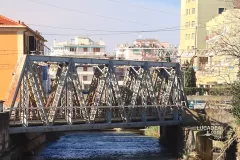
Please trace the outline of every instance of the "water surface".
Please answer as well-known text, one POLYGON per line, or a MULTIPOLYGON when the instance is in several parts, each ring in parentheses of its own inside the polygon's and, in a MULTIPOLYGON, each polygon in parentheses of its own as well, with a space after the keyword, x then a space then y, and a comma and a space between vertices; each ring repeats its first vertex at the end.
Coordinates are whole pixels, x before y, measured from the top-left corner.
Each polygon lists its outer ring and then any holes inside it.
POLYGON ((57 140, 53 142, 49 142, 44 145, 43 148, 38 151, 35 156, 30 159, 32 160, 126 160, 149 160, 170 159, 174 160, 168 156, 161 145, 159 145, 157 138, 148 137, 133 133, 127 132, 79 132, 77 133, 70 133, 62 136, 57 140))

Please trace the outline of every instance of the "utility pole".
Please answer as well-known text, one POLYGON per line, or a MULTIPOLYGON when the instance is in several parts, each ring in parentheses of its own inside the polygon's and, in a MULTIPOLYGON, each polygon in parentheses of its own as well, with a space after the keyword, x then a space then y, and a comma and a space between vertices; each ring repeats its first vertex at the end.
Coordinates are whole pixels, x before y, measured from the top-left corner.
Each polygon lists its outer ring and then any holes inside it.
MULTIPOLYGON (((196 55, 197 51, 197 36, 198 24, 196 24, 195 27, 195 36, 194 49, 194 54, 192 66, 194 65, 194 59, 198 56, 196 55)), ((197 61, 197 67, 198 67, 198 59, 197 61)), ((197 69, 198 69, 198 68, 197 68, 197 69)))
POLYGON ((196 43, 197 45, 197 31, 198 25, 196 25, 195 28, 195 36, 194 49, 194 54, 196 57, 196 52, 197 48, 196 43))

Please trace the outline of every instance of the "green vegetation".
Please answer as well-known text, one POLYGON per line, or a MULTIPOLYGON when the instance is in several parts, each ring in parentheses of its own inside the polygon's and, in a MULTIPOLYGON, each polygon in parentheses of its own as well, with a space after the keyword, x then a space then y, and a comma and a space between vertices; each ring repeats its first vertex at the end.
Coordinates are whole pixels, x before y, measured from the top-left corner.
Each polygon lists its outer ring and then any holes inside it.
POLYGON ((209 95, 218 96, 231 96, 232 95, 231 91, 231 87, 213 87, 215 88, 210 88, 208 92, 209 95))
POLYGON ((237 118, 238 123, 239 125, 240 119, 240 82, 235 82, 232 86, 231 90, 232 92, 233 97, 232 99, 233 111, 232 111, 234 116, 237 118))
POLYGON ((183 155, 183 160, 200 160, 198 153, 194 151, 191 152, 185 149, 183 155))
POLYGON ((195 73, 196 74, 194 70, 193 66, 190 65, 189 62, 185 62, 187 63, 183 64, 182 72, 184 84, 184 87, 196 87, 196 77, 195 73))
POLYGON ((160 129, 160 127, 158 126, 150 126, 152 127, 147 127, 145 131, 144 130, 144 135, 148 136, 153 137, 159 138, 160 136, 159 137, 160 133, 159 135, 160 129))
POLYGON ((205 95, 203 94, 207 92, 209 94, 207 95, 220 96, 230 96, 232 95, 231 90, 231 88, 229 87, 221 87, 205 88, 189 87, 185 87, 184 90, 186 95, 196 95, 198 92, 198 95, 205 95))
POLYGON ((187 87, 196 87, 196 79, 195 72, 193 68, 194 67, 187 67, 184 72, 184 86, 187 87))
POLYGON ((204 95, 205 92, 209 90, 204 88, 190 87, 185 87, 184 90, 186 95, 196 95, 198 93, 200 95, 204 95))

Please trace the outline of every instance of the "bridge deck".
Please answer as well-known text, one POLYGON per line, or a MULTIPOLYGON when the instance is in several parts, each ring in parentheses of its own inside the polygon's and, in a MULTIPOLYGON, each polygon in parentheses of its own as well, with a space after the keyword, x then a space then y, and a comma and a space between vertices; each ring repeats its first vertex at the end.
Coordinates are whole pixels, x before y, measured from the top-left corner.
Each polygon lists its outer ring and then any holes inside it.
POLYGON ((118 128, 134 128, 152 126, 160 126, 175 125, 179 125, 180 123, 181 122, 177 120, 175 121, 158 121, 140 122, 120 123, 105 123, 89 124, 85 124, 69 125, 65 125, 45 126, 38 126, 18 127, 13 127, 9 128, 9 132, 10 134, 23 133, 27 133, 32 132, 30 133, 37 132, 57 132, 66 131, 64 132, 71 131, 91 130, 109 129, 118 128))

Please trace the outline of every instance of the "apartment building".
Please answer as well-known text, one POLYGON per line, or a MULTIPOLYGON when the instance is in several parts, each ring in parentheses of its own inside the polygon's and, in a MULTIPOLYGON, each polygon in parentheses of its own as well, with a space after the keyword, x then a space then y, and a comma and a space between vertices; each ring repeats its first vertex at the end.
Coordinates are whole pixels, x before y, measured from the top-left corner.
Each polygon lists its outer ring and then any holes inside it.
POLYGON ((180 45, 179 49, 181 50, 185 50, 187 51, 196 49, 201 50, 206 48, 206 37, 207 33, 206 28, 206 23, 218 15, 223 13, 225 10, 233 8, 235 3, 232 3, 236 0, 181 0, 181 24, 180 41, 180 45))
POLYGON ((106 52, 105 48, 106 48, 104 41, 100 40, 97 42, 94 41, 87 37, 74 37, 76 38, 69 40, 71 41, 60 42, 56 42, 58 41, 54 40, 54 46, 52 47, 52 51, 51 55, 60 56, 73 56, 77 57, 78 56, 83 57, 100 56, 100 57, 107 53, 106 52))
POLYGON ((239 18, 240 14, 240 9, 229 9, 224 12, 220 15, 217 16, 208 22, 206 24, 207 35, 206 38, 206 47, 209 51, 206 55, 199 58, 205 59, 205 62, 199 60, 199 65, 202 66, 200 71, 197 72, 198 76, 198 83, 204 85, 208 85, 209 83, 213 84, 221 84, 232 83, 237 80, 237 76, 239 71, 239 61, 236 57, 230 56, 238 51, 240 32, 239 26, 240 26, 239 18))
POLYGON ((1 88, 0 93, 0 99, 5 99, 8 95, 8 90, 11 83, 12 78, 15 72, 21 68, 16 68, 16 65, 18 60, 22 55, 27 54, 39 54, 43 55, 44 53, 44 43, 46 40, 41 36, 40 32, 36 31, 35 31, 22 22, 18 21, 18 22, 10 19, 2 15, 0 15, 0 73, 1 77, 5 77, 1 79, 0 88, 1 88))
MULTIPOLYGON (((84 58, 98 58, 102 59, 106 58, 106 49, 105 42, 101 40, 97 42, 94 41, 87 37, 75 37, 75 38, 69 41, 62 42, 58 42, 54 39, 54 45, 52 48, 52 52, 49 54, 52 56, 68 56, 84 58)), ((77 66, 77 71, 79 75, 79 77, 82 82, 83 86, 81 87, 85 90, 88 90, 90 86, 93 76, 94 72, 94 68, 90 65, 84 65, 80 64, 82 65, 77 66)), ((57 68, 53 66, 51 68, 49 72, 50 76, 50 78, 54 79, 56 74, 57 68)))
POLYGON ((170 43, 165 42, 161 42, 155 39, 138 39, 134 41, 132 45, 127 44, 123 44, 119 45, 118 46, 116 50, 116 58, 119 59, 133 60, 146 61, 164 61, 166 57, 171 57, 172 62, 173 61, 176 61, 176 57, 177 56, 173 57, 172 51, 177 47, 169 44, 170 43))

